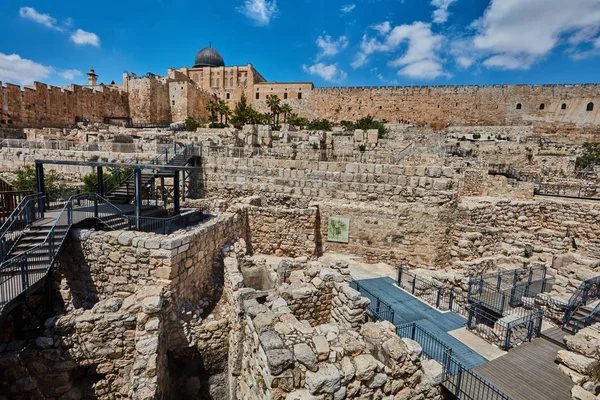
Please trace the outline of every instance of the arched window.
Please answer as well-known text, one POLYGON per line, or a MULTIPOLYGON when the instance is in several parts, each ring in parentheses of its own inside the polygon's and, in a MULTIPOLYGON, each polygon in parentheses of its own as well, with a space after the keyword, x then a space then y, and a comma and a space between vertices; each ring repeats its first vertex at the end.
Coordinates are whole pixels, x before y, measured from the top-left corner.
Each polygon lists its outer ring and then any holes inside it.
POLYGON ((214 80, 215 79, 211 78, 211 87, 214 87, 214 80))
POLYGON ((543 103, 541 104, 540 104, 539 108, 540 110, 544 110, 545 108, 545 104, 543 103))
POLYGON ((226 99, 230 99, 230 93, 226 93, 226 99))
POLYGON ((567 108, 567 107, 566 103, 563 103, 561 107, 562 110, 566 110, 567 108))
POLYGON ((521 110, 522 108, 522 104, 520 103, 519 102, 516 106, 517 111, 518 110, 521 110))
POLYGON ((220 80, 218 77, 216 80, 216 87, 219 87, 220 85, 220 80))
POLYGON ((586 112, 587 111, 593 111, 594 107, 594 104, 591 102, 587 104, 586 112))
POLYGON ((193 80, 196 82, 198 82, 198 75, 196 72, 193 76, 193 80))
POLYGON ((232 87, 233 87, 233 78, 231 77, 229 81, 229 86, 232 87))

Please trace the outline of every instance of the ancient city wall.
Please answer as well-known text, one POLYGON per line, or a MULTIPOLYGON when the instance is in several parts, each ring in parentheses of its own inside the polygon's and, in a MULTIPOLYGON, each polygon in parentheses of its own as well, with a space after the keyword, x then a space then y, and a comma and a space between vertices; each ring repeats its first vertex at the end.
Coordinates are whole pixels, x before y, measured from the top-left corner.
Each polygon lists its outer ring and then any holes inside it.
POLYGON ((394 122, 406 121, 416 123, 439 121, 453 125, 503 125, 530 124, 536 122, 556 122, 579 125, 591 124, 598 125, 600 121, 600 87, 594 83, 584 85, 518 85, 409 87, 364 87, 320 88, 314 89, 300 114, 331 119, 335 121, 348 120, 352 121, 368 115, 394 122), (594 103, 594 111, 586 111, 589 102, 594 103), (521 109, 517 109, 517 104, 521 104, 521 109), (561 109, 564 102, 566 109, 561 109))
POLYGON ((49 86, 43 83, 35 82, 33 87, 24 87, 22 90, 19 86, 7 83, 3 86, 0 82, 0 127, 14 128, 29 127, 63 127, 72 125, 77 119, 86 118, 91 121, 102 122, 105 116, 125 116, 129 115, 127 94, 119 90, 102 87, 92 89, 75 85, 66 88, 49 86))

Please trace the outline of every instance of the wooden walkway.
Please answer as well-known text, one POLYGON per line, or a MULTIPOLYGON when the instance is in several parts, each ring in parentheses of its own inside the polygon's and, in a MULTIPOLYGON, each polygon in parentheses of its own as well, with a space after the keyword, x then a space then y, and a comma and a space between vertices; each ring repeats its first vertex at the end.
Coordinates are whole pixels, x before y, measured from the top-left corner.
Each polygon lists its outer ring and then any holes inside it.
POLYGON ((558 351, 561 347, 543 338, 535 338, 531 343, 527 342, 510 350, 506 355, 472 369, 515 400, 565 400, 571 398, 571 389, 574 385, 570 378, 560 370, 554 361, 558 351))

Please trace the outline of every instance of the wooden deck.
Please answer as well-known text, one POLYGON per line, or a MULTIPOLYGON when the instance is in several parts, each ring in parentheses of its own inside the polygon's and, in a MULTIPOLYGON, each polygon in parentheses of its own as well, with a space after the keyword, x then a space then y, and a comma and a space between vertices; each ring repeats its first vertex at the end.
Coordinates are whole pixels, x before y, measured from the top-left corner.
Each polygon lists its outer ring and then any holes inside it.
POLYGON ((516 400, 564 400, 572 398, 570 392, 574 384, 568 376, 559 370, 554 361, 558 351, 561 347, 543 338, 536 338, 530 343, 525 343, 511 350, 505 355, 475 368, 474 371, 481 375, 496 387, 516 400))

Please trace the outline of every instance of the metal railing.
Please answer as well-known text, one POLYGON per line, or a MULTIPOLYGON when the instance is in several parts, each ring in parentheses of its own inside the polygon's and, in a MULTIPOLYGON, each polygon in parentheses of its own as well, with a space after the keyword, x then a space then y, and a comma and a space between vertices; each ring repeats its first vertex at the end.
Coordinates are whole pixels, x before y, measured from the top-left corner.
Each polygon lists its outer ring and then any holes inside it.
POLYGON ((580 330, 584 328, 595 324, 600 322, 600 303, 598 303, 589 315, 579 320, 574 323, 572 329, 572 333, 575 334, 580 330))
POLYGON ((368 308, 369 311, 373 320, 377 321, 380 320, 386 320, 392 323, 394 323, 395 312, 390 305, 386 302, 382 300, 376 295, 371 292, 365 288, 356 281, 352 281, 350 284, 351 287, 361 293, 361 296, 367 297, 370 301, 368 308))
POLYGON ((443 368, 442 385, 458 399, 477 400, 513 400, 506 394, 475 372, 467 368, 459 361, 453 353, 452 348, 445 344, 435 337, 436 336, 414 322, 402 325, 396 327, 396 332, 399 337, 406 338, 416 341, 421 347, 425 358, 432 359, 440 363, 443 368))
POLYGON ((25 197, 6 219, 0 228, 0 262, 4 261, 16 243, 21 237, 25 228, 35 221, 39 219, 43 218, 43 205, 45 201, 45 194, 33 194, 25 197))
POLYGON ((446 359, 443 364, 443 372, 442 385, 458 399, 465 400, 511 400, 513 399, 475 372, 468 369, 450 354, 447 354, 446 359))
POLYGON ((582 184, 552 183, 536 183, 534 190, 534 195, 554 196, 595 200, 600 199, 600 187, 594 185, 582 184))
POLYGON ((427 358, 435 360, 442 364, 444 363, 447 354, 452 354, 452 349, 434 336, 415 322, 405 324, 396 326, 396 334, 402 338, 408 338, 417 342, 422 347, 423 353, 427 358))
POLYGON ((84 194, 71 197, 62 209, 48 233, 43 242, 14 257, 10 258, 0 264, 0 309, 45 277, 49 270, 51 268, 69 230, 72 225, 92 216, 97 216, 108 213, 114 214, 113 205, 108 206, 104 212, 98 207, 99 200, 96 195, 84 194))
POLYGON ((467 308, 467 300, 457 289, 450 287, 445 287, 434 282, 425 279, 409 271, 402 265, 397 268, 397 283, 400 288, 408 292, 422 300, 428 304, 442 311, 451 311, 466 317, 468 315, 467 308))
POLYGON ((595 300, 600 298, 600 275, 583 281, 572 295, 566 308, 563 320, 563 327, 569 324, 569 323, 577 311, 581 306, 586 305, 588 301, 595 300))
POLYGON ((513 314, 516 308, 526 305, 533 308, 533 304, 526 304, 528 298, 534 298, 539 294, 549 291, 552 288, 553 280, 546 277, 546 267, 535 266, 537 267, 516 269, 490 274, 481 275, 469 280, 468 295, 468 299, 470 303, 479 303, 488 309, 501 315, 513 314))
POLYGON ((510 314, 505 316, 499 315, 493 312, 489 312, 479 303, 473 303, 468 306, 469 313, 467 327, 488 342, 497 346, 506 351, 513 347, 531 339, 540 336, 543 313, 541 309, 525 310, 521 313, 510 314))

